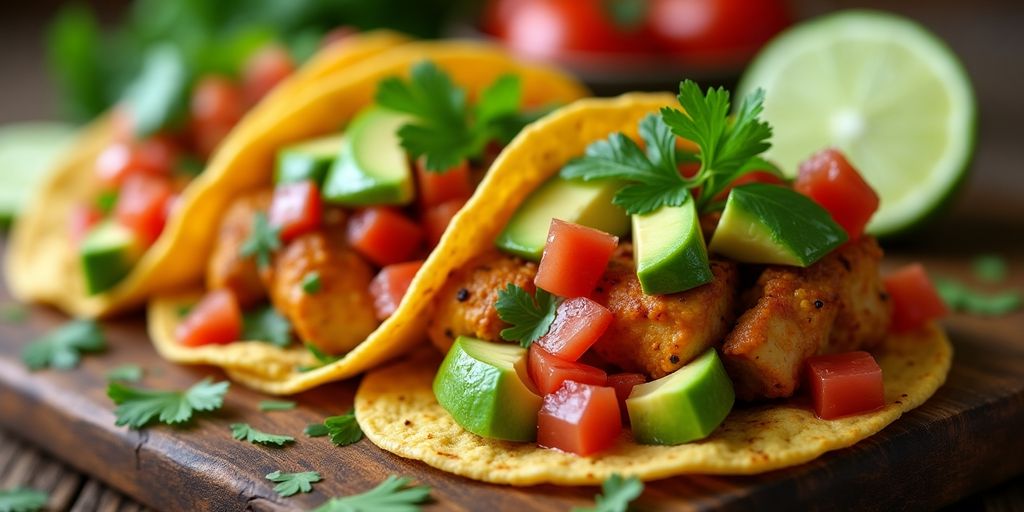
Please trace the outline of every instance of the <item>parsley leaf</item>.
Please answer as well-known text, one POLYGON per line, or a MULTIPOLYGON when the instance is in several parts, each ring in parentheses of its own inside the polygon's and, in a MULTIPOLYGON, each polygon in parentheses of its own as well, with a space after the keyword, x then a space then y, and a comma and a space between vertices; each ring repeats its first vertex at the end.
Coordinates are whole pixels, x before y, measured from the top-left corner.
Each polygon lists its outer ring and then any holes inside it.
POLYGON ((500 319, 512 325, 502 330, 500 334, 504 340, 519 342, 522 347, 527 348, 535 341, 548 332, 549 328, 555 318, 556 311, 560 301, 548 292, 538 288, 535 297, 531 297, 525 290, 518 286, 510 283, 505 289, 499 291, 496 307, 500 319))
POLYGON ((304 293, 309 294, 313 294, 317 293, 321 290, 322 286, 321 278, 319 273, 315 271, 311 271, 304 276, 301 283, 301 287, 304 293))
POLYGON ((109 371, 106 375, 107 381, 137 382, 141 380, 143 375, 143 370, 140 366, 133 364, 125 364, 109 371))
POLYGON ((296 407, 296 402, 292 401, 268 400, 259 402, 259 409, 264 412, 273 411, 280 411, 291 410, 296 407))
POLYGON ((304 493, 308 493, 312 491, 312 484, 322 480, 320 473, 316 472, 282 473, 278 470, 266 475, 265 478, 278 484, 274 487, 274 491, 283 497, 290 497, 300 492, 304 493))
POLYGON ((232 436, 235 440, 247 441, 254 444, 258 444, 282 446, 295 441, 294 437, 283 435, 270 434, 256 429, 245 423, 235 423, 230 425, 232 436))
POLYGON ((292 342, 292 327, 289 321, 281 315, 272 306, 268 305, 257 309, 245 312, 243 316, 242 339, 264 341, 278 347, 285 348, 292 342))
POLYGON ((252 230, 249 236, 243 243, 240 249, 240 253, 243 258, 255 257, 258 265, 261 269, 269 267, 271 260, 271 254, 281 247, 280 228, 271 227, 266 214, 262 212, 257 212, 254 217, 252 230))
POLYGON ((34 512, 40 510, 47 505, 48 495, 43 492, 25 488, 16 488, 9 490, 0 490, 0 511, 5 512, 34 512))
POLYGON ((327 430, 327 434, 334 445, 339 446, 346 446, 357 442, 362 439, 363 433, 356 420, 354 409, 343 415, 332 416, 325 419, 324 424, 327 430))
POLYGON ((624 479, 619 474, 612 474, 602 485, 602 494, 595 496, 596 506, 591 508, 574 508, 573 512, 626 512, 630 502, 640 496, 644 488, 643 484, 637 477, 631 477, 624 479))
POLYGON ((326 436, 329 434, 329 430, 327 426, 322 423, 314 423, 307 425, 303 432, 307 436, 313 438, 326 436))
POLYGON ((317 508, 312 512, 365 512, 386 510, 390 512, 417 512, 422 509, 417 505, 425 503, 430 497, 430 486, 410 486, 411 480, 407 478, 391 475, 383 482, 373 489, 364 493, 337 498, 332 498, 317 508))
POLYGON ((82 353, 97 352, 103 351, 106 347, 106 342, 102 331, 97 323, 91 320, 77 320, 68 323, 32 342, 23 349, 22 356, 23 362, 33 371, 49 367, 57 369, 70 369, 76 367, 80 360, 82 353))
POLYGON ((115 382, 109 384, 107 394, 117 406, 115 410, 116 420, 115 425, 120 426, 126 425, 135 429, 142 428, 155 419, 166 424, 179 424, 190 420, 195 411, 212 411, 220 408, 223 403, 223 398, 229 387, 228 381, 214 383, 207 377, 185 391, 167 391, 131 388, 115 382))

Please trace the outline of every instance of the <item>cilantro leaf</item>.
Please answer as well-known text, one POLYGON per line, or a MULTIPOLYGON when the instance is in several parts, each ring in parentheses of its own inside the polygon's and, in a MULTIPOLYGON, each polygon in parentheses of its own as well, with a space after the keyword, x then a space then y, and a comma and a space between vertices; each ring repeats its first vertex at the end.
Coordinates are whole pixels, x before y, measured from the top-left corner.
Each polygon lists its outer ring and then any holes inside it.
POLYGON ((643 491, 645 485, 636 477, 623 478, 617 474, 612 474, 602 485, 602 494, 595 496, 596 506, 591 508, 574 508, 573 512, 626 512, 630 502, 636 499, 643 491))
POLYGON ((314 423, 307 425, 303 432, 307 436, 313 438, 326 436, 329 434, 329 430, 327 426, 322 423, 314 423))
POLYGON ((260 402, 259 403, 259 409, 264 412, 273 411, 282 411, 291 410, 296 407, 296 402, 292 401, 274 400, 265 400, 260 402))
POLYGON ((1008 271, 1006 261, 997 255, 991 254, 978 256, 972 263, 972 269, 975 277, 982 281, 993 283, 998 283, 1007 279, 1008 271))
POLYGON ((261 269, 269 267, 272 253, 281 248, 280 229, 270 226, 266 213, 261 212, 257 212, 254 218, 252 230, 249 236, 243 243, 240 249, 240 255, 245 258, 255 257, 258 265, 261 269))
POLYGON ((32 342, 23 349, 22 356, 23 362, 33 371, 48 367, 65 370, 76 367, 80 360, 82 353, 100 352, 106 348, 106 341, 102 331, 97 323, 91 320, 77 320, 67 323, 32 342))
POLYGON ((132 388, 115 382, 109 384, 107 394, 117 406, 115 410, 116 420, 115 425, 120 426, 126 425, 134 429, 142 428, 154 420, 167 424, 178 424, 189 421, 196 411, 212 411, 220 408, 223 404, 223 399, 229 387, 228 381, 213 383, 210 378, 206 378, 184 391, 167 391, 132 388))
POLYGON ((127 364, 116 367, 106 374, 107 381, 137 382, 141 380, 143 375, 143 370, 140 366, 133 364, 127 364))
POLYGON ((322 480, 322 476, 317 472, 282 473, 278 470, 266 475, 265 478, 278 484, 274 487, 274 491, 283 497, 289 497, 299 493, 308 493, 312 491, 312 484, 322 480))
POLYGON ((301 283, 301 287, 304 293, 309 294, 314 294, 320 292, 322 285, 321 278, 319 272, 311 271, 304 276, 301 283))
POLYGON ((993 294, 985 294, 975 290, 961 282, 951 279, 936 278, 933 281, 937 291, 944 301, 951 309, 971 314, 983 316, 999 316, 1008 314, 1018 310, 1024 305, 1024 296, 1016 290, 993 294))
POLYGON ((560 301, 548 292, 538 288, 534 298, 519 286, 509 283, 505 289, 499 291, 496 307, 500 319, 512 325, 502 330, 500 334, 506 341, 518 341, 522 347, 527 348, 535 341, 548 332, 549 328, 555 318, 556 311, 560 301))
POLYGON ((148 136, 179 121, 184 115, 187 108, 188 90, 191 78, 189 70, 181 51, 173 45, 165 44, 150 49, 145 56, 142 70, 134 82, 127 88, 125 100, 131 110, 135 134, 141 138, 148 136))
POLYGON ((34 512, 40 510, 45 507, 49 498, 47 494, 43 492, 25 488, 16 488, 9 490, 0 490, 0 511, 5 512, 34 512))
POLYGON ((391 475, 383 482, 373 489, 364 493, 337 498, 332 498, 317 508, 312 512, 360 512, 381 511, 385 510, 391 512, 417 512, 422 509, 418 506, 429 501, 431 488, 427 486, 410 486, 411 480, 407 478, 391 475))
POLYGON ((247 441, 254 444, 272 445, 281 446, 295 441, 294 437, 283 435, 270 434, 256 429, 245 423, 235 423, 230 425, 232 436, 235 440, 247 441))
POLYGON ((243 316, 242 339, 264 341, 278 347, 285 348, 292 342, 292 327, 289 321, 277 312, 275 308, 269 305, 246 312, 243 316))
POLYGON ((343 415, 332 416, 325 419, 324 425, 332 443, 337 446, 346 446, 357 442, 362 439, 363 433, 356 420, 354 409, 343 415))

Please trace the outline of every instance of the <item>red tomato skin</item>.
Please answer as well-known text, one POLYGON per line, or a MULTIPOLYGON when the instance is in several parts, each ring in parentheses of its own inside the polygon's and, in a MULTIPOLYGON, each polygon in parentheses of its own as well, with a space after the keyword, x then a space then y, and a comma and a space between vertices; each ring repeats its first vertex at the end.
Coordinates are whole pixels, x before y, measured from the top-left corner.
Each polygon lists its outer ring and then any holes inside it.
POLYGON ((103 213, 97 208, 88 204, 77 204, 71 209, 68 220, 69 232, 73 245, 78 246, 94 225, 95 226, 103 217, 103 213))
POLYGON ((193 92, 190 106, 192 139, 193 145, 200 154, 209 157, 231 130, 245 114, 245 104, 241 88, 228 78, 217 75, 208 75, 198 82, 193 92))
POLYGON ((586 296, 590 294, 603 274, 608 262, 618 243, 617 237, 595 229, 557 219, 552 219, 546 243, 535 280, 535 285, 553 294, 568 298, 586 296))
POLYGON ((350 245, 375 264, 381 267, 410 260, 420 249, 424 236, 421 227, 394 210, 384 207, 372 207, 356 212, 350 219, 347 228, 347 238, 350 245))
POLYGON ((817 153, 800 165, 798 177, 794 183, 794 189, 812 199, 828 211, 836 222, 847 232, 851 241, 859 238, 871 217, 878 208, 879 199, 876 193, 864 180, 858 171, 852 167, 840 151, 830 147, 817 153))
POLYGON ((251 106, 257 103, 278 84, 294 72, 296 67, 291 57, 286 50, 276 45, 270 45, 253 54, 245 64, 242 74, 242 84, 243 96, 247 104, 251 106))
POLYGON ((423 214, 423 222, 429 244, 432 248, 437 245, 454 216, 460 211, 465 204, 465 200, 452 200, 427 209, 423 214))
POLYGON ((192 308, 182 323, 176 327, 176 337, 179 343, 185 346, 194 347, 211 344, 227 344, 239 339, 242 331, 242 314, 239 306, 234 296, 228 290, 221 289, 208 292, 198 304, 192 308))
POLYGON ((529 361, 529 374, 536 388, 543 394, 553 393, 566 381, 570 380, 586 384, 601 386, 605 385, 607 378, 606 372, 598 368, 575 362, 563 360, 549 353, 535 343, 530 346, 528 357, 529 361))
POLYGON ((883 280, 884 286, 892 301, 893 311, 891 330, 897 332, 904 332, 914 330, 921 327, 930 321, 946 317, 949 313, 949 309, 930 280, 923 266, 919 262, 905 266, 885 276, 883 280))
POLYGON ((155 176, 167 176, 171 174, 180 151, 177 144, 169 137, 159 135, 141 141, 129 142, 116 142, 103 150, 97 158, 95 166, 96 175, 100 184, 107 188, 116 188, 122 185, 129 176, 140 174, 147 174, 155 176))
POLYGON ((316 184, 310 180, 280 184, 275 187, 268 215, 268 220, 271 226, 280 228, 280 236, 282 241, 287 242, 303 234, 314 231, 320 227, 322 216, 322 201, 319 190, 316 184))
POLYGON ((159 237, 167 220, 168 204, 175 196, 172 186, 168 179, 143 174, 129 176, 121 187, 114 213, 118 222, 134 231, 147 246, 151 244, 159 237))
POLYGON ((424 208, 429 208, 449 201, 458 200, 466 201, 472 194, 473 188, 470 178, 468 162, 464 161, 460 164, 441 173, 426 170, 423 157, 416 161, 416 171, 420 204, 424 208))
POLYGON ((613 319, 612 313, 606 308, 586 297, 575 297, 562 302, 558 307, 555 319, 548 332, 534 343, 547 352, 566 361, 577 361, 604 333, 610 325, 613 319))
POLYGON ((372 280, 369 287, 370 293, 373 298, 373 304, 378 320, 383 321, 392 315, 397 309, 413 279, 423 264, 422 260, 390 265, 383 268, 372 280))
POLYGON ((641 26, 630 29, 617 27, 600 2, 596 0, 499 0, 487 10, 486 27, 505 41, 506 45, 519 53, 540 58, 557 58, 578 53, 603 54, 636 54, 650 51, 653 47, 645 28, 641 26))
POLYGON ((622 430, 621 414, 615 392, 612 388, 592 385, 567 380, 557 391, 544 397, 542 406, 538 414, 538 430, 537 441, 539 445, 585 456, 602 451, 612 446, 622 430))
POLYGON ((607 386, 612 387, 615 391, 621 413, 623 424, 628 424, 629 420, 628 411, 625 403, 635 386, 647 382, 646 378, 643 374, 635 373, 620 373, 616 374, 608 375, 607 382, 607 386))
POLYGON ((868 352, 859 351, 848 353, 821 355, 808 358, 806 362, 807 376, 816 414, 819 418, 827 420, 877 410, 885 405, 883 376, 882 371, 872 356, 868 352))
POLYGON ((663 49, 689 61, 711 66, 734 65, 748 58, 767 41, 791 23, 792 15, 784 0, 650 0, 648 4, 647 23, 651 34, 663 49))

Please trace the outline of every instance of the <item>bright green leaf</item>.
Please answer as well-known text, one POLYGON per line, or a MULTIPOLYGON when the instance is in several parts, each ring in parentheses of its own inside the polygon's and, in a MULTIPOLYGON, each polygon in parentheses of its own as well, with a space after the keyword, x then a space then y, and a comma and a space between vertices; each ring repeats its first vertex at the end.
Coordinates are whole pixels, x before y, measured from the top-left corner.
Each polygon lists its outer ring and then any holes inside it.
POLYGON ((38 370, 49 367, 64 370, 76 367, 80 360, 82 353, 91 353, 103 351, 106 347, 106 341, 99 324, 91 320, 76 320, 65 324, 34 341, 23 349, 22 358, 25 364, 32 370, 38 370))

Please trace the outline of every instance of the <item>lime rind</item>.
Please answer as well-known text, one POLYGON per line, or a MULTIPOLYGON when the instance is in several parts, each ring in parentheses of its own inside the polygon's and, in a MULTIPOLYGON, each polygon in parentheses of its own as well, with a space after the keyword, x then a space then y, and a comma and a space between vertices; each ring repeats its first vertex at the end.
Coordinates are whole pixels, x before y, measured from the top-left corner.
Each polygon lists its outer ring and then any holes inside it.
POLYGON ((70 146, 75 130, 72 126, 60 123, 46 122, 25 122, 0 126, 0 219, 7 220, 16 215, 27 205, 38 185, 62 153, 70 146))

